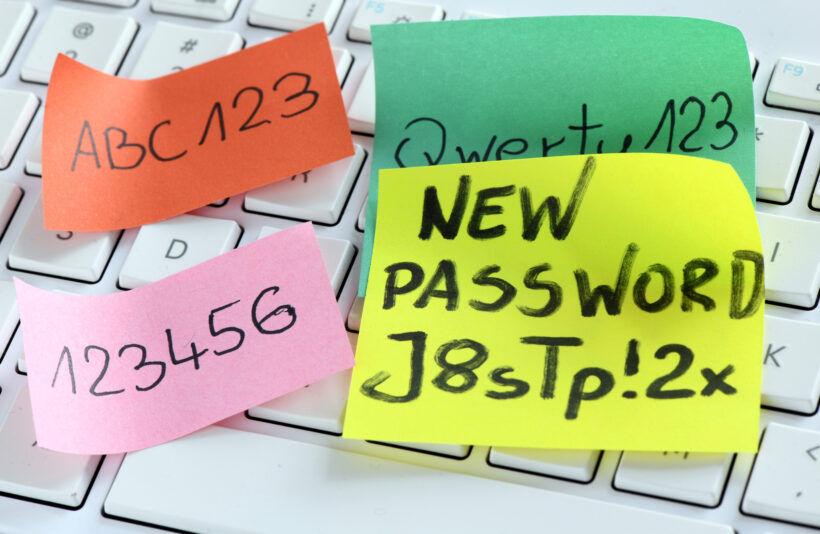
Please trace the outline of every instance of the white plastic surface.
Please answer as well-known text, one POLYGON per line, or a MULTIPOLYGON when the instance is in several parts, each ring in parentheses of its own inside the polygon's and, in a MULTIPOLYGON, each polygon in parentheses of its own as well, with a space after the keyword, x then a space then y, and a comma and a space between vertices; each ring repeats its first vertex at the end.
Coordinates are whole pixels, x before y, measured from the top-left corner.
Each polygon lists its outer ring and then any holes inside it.
POLYGON ((21 70, 21 77, 27 81, 48 83, 53 65, 58 53, 62 53, 98 70, 110 74, 115 74, 137 31, 136 21, 129 16, 55 6, 46 14, 47 18, 28 54, 21 70))
POLYGON ((790 198, 805 151, 809 135, 808 125, 805 121, 773 118, 758 115, 755 120, 756 150, 756 190, 758 198, 778 202, 787 202, 790 198))
POLYGON ((764 319, 762 390, 762 405, 809 414, 817 410, 820 393, 820 324, 768 315, 764 319))
POLYGON ((611 532, 662 532, 666 534, 733 534, 730 527, 689 520, 478 478, 419 467, 307 444, 223 428, 213 427, 167 444, 127 455, 104 504, 106 513, 174 528, 196 531, 268 533, 278 525, 297 525, 302 532, 337 532, 341 529, 371 532, 493 532, 530 531, 534 524, 564 524, 574 533, 611 532), (455 498, 459 504, 457 513, 448 505, 455 498), (537 507, 528 505, 535 499, 540 503, 537 507), (317 503, 321 503, 321 512, 317 513, 317 503))
POLYGON ((820 475, 820 432, 800 429, 773 423, 768 425, 752 472, 742 504, 742 510, 747 513, 784 520, 820 528, 820 475))
POLYGON ((269 28, 289 31, 301 29, 314 24, 323 23, 329 32, 342 6, 344 0, 289 0, 285 2, 277 0, 255 0, 251 8, 248 20, 250 24, 262 26, 269 28))
POLYGON ((0 89, 0 168, 4 168, 9 165, 38 107, 39 103, 35 93, 0 89))
POLYGON ((230 31, 211 30, 160 21, 155 26, 147 42, 142 50, 130 75, 131 78, 143 79, 152 78, 172 73, 240 50, 244 42, 238 33, 230 31))
POLYGON ((209 218, 185 214, 173 218, 141 227, 136 239, 126 259, 119 276, 119 282, 122 287, 131 289, 153 282, 217 256, 234 248, 242 230, 235 221, 222 219, 209 218))
POLYGON ((21 232, 9 253, 9 266, 13 268, 53 276, 91 282, 99 280, 115 246, 119 231, 95 232, 48 231, 44 229, 42 200, 40 197, 30 213, 21 232))
POLYGON ((371 42, 370 26, 378 24, 393 24, 417 22, 428 22, 444 19, 444 12, 441 6, 433 4, 425 4, 396 1, 360 0, 359 6, 349 28, 348 36, 351 40, 367 42, 371 42))

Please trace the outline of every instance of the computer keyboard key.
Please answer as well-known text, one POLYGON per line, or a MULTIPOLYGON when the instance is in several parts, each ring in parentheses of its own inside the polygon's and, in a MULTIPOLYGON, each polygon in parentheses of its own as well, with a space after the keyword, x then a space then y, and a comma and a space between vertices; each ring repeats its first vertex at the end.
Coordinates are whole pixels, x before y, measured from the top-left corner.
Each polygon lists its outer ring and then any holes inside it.
POLYGON ((617 489, 711 507, 717 506, 721 499, 733 460, 733 454, 676 452, 678 451, 648 452, 624 451, 614 479, 614 487, 617 489))
POLYGON ((250 24, 274 29, 290 31, 298 30, 317 23, 324 23, 327 31, 331 30, 343 4, 343 0, 255 0, 250 9, 248 21, 250 24))
POLYGON ((816 222, 758 212, 757 217, 761 236, 764 260, 766 301, 809 308, 815 304, 820 286, 820 274, 818 270, 820 263, 820 243, 817 238, 820 233, 820 222, 816 222))
POLYGON ((353 61, 352 54, 347 49, 334 47, 331 50, 337 77, 341 87, 344 83, 353 61))
MULTIPOLYGON (((353 246, 349 241, 337 238, 322 236, 317 236, 319 247, 331 285, 337 295, 349 269, 356 251, 353 246)), ((280 228, 265 226, 260 231, 258 239, 268 236, 281 230, 280 228)))
POLYGON ((592 480, 601 454, 601 450, 567 450, 524 448, 492 447, 489 454, 488 461, 493 466, 517 470, 586 483, 592 480))
POLYGON ((213 427, 153 448, 127 454, 104 503, 104 512, 114 516, 189 531, 268 533, 274 528, 316 532, 360 531, 397 534, 415 532, 496 532, 531 531, 534 525, 547 525, 554 532, 655 532, 667 534, 733 534, 731 527, 481 478, 422 467, 280 438, 219 427, 213 427), (458 502, 457 513, 446 505, 458 502))
POLYGON ((68 278, 88 282, 95 282, 100 279, 117 242, 120 231, 94 232, 51 231, 44 228, 42 198, 38 198, 9 254, 8 263, 10 268, 33 272, 45 275, 68 278))
POLYGON ((769 423, 765 431, 746 489, 741 505, 741 510, 748 514, 787 521, 820 528, 820 444, 820 432, 788 426, 777 423, 769 423))
POLYGON ((808 125, 805 121, 768 117, 757 115, 755 119, 756 151, 756 195, 758 199, 784 203, 790 200, 805 151, 810 133, 808 125))
POLYGON ((31 3, 22 1, 0 0, 0 77, 5 73, 23 38, 35 14, 35 10, 31 3))
POLYGON ((0 89, 0 169, 6 168, 10 163, 39 106, 39 101, 35 94, 30 92, 5 89, 0 89))
POLYGON ((158 77, 188 68, 242 49, 244 41, 238 33, 230 31, 205 29, 158 21, 139 56, 130 77, 137 79, 146 79, 158 77))
POLYGON ((331 163, 269 184, 250 191, 245 196, 244 208, 249 211, 271 215, 312 221, 327 224, 337 223, 355 181, 361 169, 366 154, 360 145, 354 145, 354 155, 331 163))
POLYGON ((434 443, 411 442, 395 441, 388 442, 378 441, 373 441, 372 443, 385 446, 391 446, 418 452, 433 454, 458 459, 464 459, 469 455, 471 446, 454 444, 434 443))
POLYGON ((348 328, 357 332, 360 330, 364 299, 361 297, 356 296, 350 309, 347 318, 347 326, 348 328))
POLYGON ((375 82, 373 62, 371 61, 367 68, 347 113, 350 129, 354 132, 363 133, 373 135, 375 124, 375 82))
POLYGON ((240 0, 151 0, 151 9, 156 12, 218 21, 227 21, 232 18, 240 0))
POLYGON ((23 386, 18 392, 13 404, 0 429, 0 492, 74 508, 78 507, 82 504, 101 459, 100 456, 92 456, 61 453, 41 448, 37 445, 27 385, 23 386))
POLYGON ((813 414, 817 408, 820 397, 820 353, 817 349, 820 345, 820 324, 774 316, 766 314, 764 321, 762 388, 762 405, 807 414, 813 414))
MULTIPOLYGON (((350 384, 352 370, 348 369, 258 406, 248 409, 248 415, 252 418, 260 419, 337 434, 341 434, 343 429, 343 420, 350 384)), ((351 347, 355 353, 357 334, 348 332, 351 347)))
POLYGON ((85 3, 93 4, 97 4, 114 7, 131 7, 136 4, 137 0, 75 0, 85 3))
POLYGON ((151 283, 215 257, 235 248, 241 234, 241 229, 235 221, 185 214, 141 227, 119 274, 119 285, 124 288, 131 289, 151 283))
POLYGON ((22 196, 22 191, 18 185, 8 182, 0 182, 0 236, 4 235, 12 216, 15 212, 22 196))
POLYGON ((19 316, 14 286, 11 281, 2 280, 0 283, 0 360, 16 328, 19 321, 19 316))
POLYGON ((350 26, 348 36, 352 40, 356 41, 371 42, 370 26, 376 24, 389 24, 438 21, 444 19, 444 12, 441 6, 432 4, 422 4, 394 1, 361 0, 350 26))
POLYGON ((361 208, 357 220, 356 225, 356 229, 360 231, 364 231, 366 222, 367 200, 366 196, 364 203, 361 208))
POLYGON ((31 175, 38 176, 42 176, 42 132, 37 134, 37 138, 34 146, 27 158, 25 164, 25 172, 31 175))
POLYGON ((116 73, 137 31, 137 23, 133 18, 121 15, 77 10, 59 6, 51 7, 46 20, 24 62, 21 71, 21 78, 26 81, 42 83, 48 83, 53 65, 59 52, 84 64, 109 74, 116 73))
POLYGON ((817 113, 820 113, 820 65, 803 61, 785 58, 781 58, 776 63, 766 95, 765 102, 769 105, 790 108, 817 113))

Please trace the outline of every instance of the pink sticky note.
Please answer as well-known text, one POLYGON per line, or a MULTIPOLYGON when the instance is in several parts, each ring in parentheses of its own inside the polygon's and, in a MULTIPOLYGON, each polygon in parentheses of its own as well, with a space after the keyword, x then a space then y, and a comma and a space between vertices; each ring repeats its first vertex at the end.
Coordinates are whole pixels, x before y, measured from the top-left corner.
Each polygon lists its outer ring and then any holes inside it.
POLYGON ((118 453, 144 448, 174 439, 352 366, 354 359, 311 225, 306 223, 261 239, 148 286, 116 294, 92 296, 63 295, 42 290, 15 279, 23 336, 36 435, 39 446, 64 452, 90 454, 118 453))

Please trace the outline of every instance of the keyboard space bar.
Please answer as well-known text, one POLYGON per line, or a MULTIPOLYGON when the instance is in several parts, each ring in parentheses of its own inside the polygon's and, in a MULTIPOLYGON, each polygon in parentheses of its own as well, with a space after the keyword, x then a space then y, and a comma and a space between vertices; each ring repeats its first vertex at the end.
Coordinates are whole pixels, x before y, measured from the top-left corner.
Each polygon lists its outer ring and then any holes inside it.
POLYGON ((196 532, 319 532, 336 533, 391 532, 502 532, 539 530, 536 525, 552 532, 605 532, 707 534, 732 534, 731 527, 636 509, 488 479, 441 471, 267 436, 213 426, 183 439, 127 455, 104 504, 106 514, 157 525, 196 532))

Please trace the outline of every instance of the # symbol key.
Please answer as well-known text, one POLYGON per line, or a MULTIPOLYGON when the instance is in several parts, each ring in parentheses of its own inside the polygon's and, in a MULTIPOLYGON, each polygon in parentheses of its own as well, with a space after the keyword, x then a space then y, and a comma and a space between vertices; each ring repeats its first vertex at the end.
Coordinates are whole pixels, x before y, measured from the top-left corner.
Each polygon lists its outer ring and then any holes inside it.
POLYGON ((198 43, 199 42, 195 39, 187 39, 180 48, 180 52, 187 53, 191 52, 198 43))

